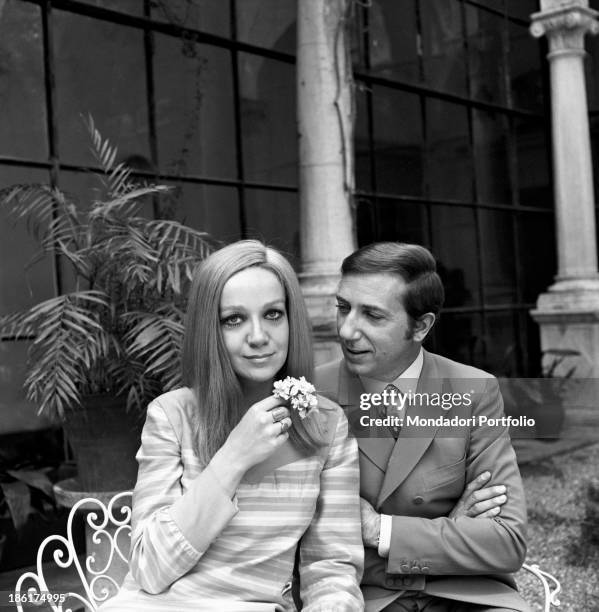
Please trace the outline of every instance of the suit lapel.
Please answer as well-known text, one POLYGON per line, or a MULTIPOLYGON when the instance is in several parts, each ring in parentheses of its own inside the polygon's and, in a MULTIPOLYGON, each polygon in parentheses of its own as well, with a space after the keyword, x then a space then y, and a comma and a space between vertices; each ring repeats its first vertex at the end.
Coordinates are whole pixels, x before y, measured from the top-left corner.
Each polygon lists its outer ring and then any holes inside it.
POLYGON ((338 396, 338 402, 344 408, 351 429, 357 440, 360 449, 381 471, 385 472, 389 461, 389 457, 393 449, 394 443, 386 428, 363 427, 360 423, 360 417, 364 415, 375 416, 371 411, 364 411, 360 409, 360 395, 365 392, 359 378, 348 371, 343 361, 340 366, 338 396))
MULTIPOLYGON (((406 426, 404 420, 404 425, 396 442, 390 457, 381 489, 377 502, 378 509, 384 502, 403 482, 412 471, 426 451, 434 438, 437 427, 418 427, 414 425, 406 426)), ((425 393, 429 394, 442 392, 442 382, 439 378, 438 371, 433 355, 424 350, 424 359, 422 371, 416 388, 417 393, 425 393)), ((427 401, 420 405, 406 406, 404 419, 408 416, 413 417, 417 415, 426 418, 436 418, 442 415, 442 410, 437 406, 431 406, 427 401)))

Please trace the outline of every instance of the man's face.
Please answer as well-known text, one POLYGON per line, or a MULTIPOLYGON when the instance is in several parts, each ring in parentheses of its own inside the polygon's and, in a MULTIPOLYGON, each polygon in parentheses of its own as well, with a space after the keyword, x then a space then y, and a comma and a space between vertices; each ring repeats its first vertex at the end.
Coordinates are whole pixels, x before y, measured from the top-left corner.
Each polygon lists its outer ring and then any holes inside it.
POLYGON ((354 373, 387 382, 392 381, 408 367, 416 357, 420 348, 420 343, 413 338, 411 323, 402 302, 402 297, 406 287, 405 282, 397 274, 351 274, 343 276, 337 292, 337 329, 346 363, 349 370, 354 373))

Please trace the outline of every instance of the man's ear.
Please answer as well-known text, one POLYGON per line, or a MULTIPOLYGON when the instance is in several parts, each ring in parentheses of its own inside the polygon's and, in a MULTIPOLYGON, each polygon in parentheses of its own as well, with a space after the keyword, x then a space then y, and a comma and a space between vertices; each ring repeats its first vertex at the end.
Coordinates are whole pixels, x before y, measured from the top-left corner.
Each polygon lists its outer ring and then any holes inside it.
POLYGON ((413 329, 413 339, 419 342, 423 342, 426 337, 432 328, 435 322, 436 318, 433 313, 429 312, 422 315, 415 321, 413 329))

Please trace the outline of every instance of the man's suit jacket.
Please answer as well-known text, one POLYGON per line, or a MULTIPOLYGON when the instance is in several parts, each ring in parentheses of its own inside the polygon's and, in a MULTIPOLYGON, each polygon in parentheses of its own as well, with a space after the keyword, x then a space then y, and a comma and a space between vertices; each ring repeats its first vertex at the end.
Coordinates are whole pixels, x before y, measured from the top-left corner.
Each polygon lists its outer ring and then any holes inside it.
POLYGON ((512 608, 524 612, 531 610, 517 592, 511 572, 518 571, 526 555, 525 533, 526 517, 524 493, 515 455, 505 425, 490 427, 479 417, 498 418, 503 417, 503 404, 496 379, 488 373, 424 351, 423 367, 416 389, 416 393, 426 393, 429 401, 416 402, 404 410, 404 425, 396 442, 386 428, 364 426, 361 417, 376 416, 374 407, 367 411, 360 408, 360 397, 364 390, 358 377, 349 372, 343 360, 317 367, 315 382, 318 391, 332 398, 344 408, 360 449, 360 494, 380 513, 392 515, 391 545, 388 559, 380 558, 376 549, 366 548, 363 589, 366 601, 378 601, 379 605, 369 605, 367 609, 379 610, 399 596, 404 590, 425 592, 429 595, 482 605, 512 608), (506 484, 508 500, 497 518, 447 517, 461 495, 466 484, 486 470, 492 473, 489 485, 506 484), (429 419, 458 417, 471 420, 455 426, 407 426, 406 419, 417 415, 429 419), (459 393, 461 398, 448 410, 444 410, 436 399, 447 393, 459 393))

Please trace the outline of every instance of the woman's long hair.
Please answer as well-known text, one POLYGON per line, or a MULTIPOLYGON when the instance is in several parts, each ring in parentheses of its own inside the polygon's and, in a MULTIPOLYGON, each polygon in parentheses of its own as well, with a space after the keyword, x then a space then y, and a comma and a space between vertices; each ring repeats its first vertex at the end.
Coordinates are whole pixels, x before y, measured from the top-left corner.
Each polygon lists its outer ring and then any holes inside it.
MULTIPOLYGON (((288 261, 277 251, 255 240, 242 240, 227 246, 213 253, 196 268, 188 301, 182 357, 183 382, 194 391, 198 405, 194 430, 195 450, 202 463, 206 465, 224 443, 232 429, 238 424, 248 406, 244 402, 240 383, 235 373, 222 335, 219 310, 224 285, 234 274, 254 266, 269 270, 276 275, 285 291, 287 315, 289 324, 289 338, 287 359, 276 378, 305 376, 307 380, 313 380, 313 362, 311 330, 307 311, 296 275, 288 261)), ((299 449, 307 453, 312 452, 324 444, 323 421, 315 413, 302 420, 295 410, 291 410, 292 426, 289 432, 291 442, 299 449)))

